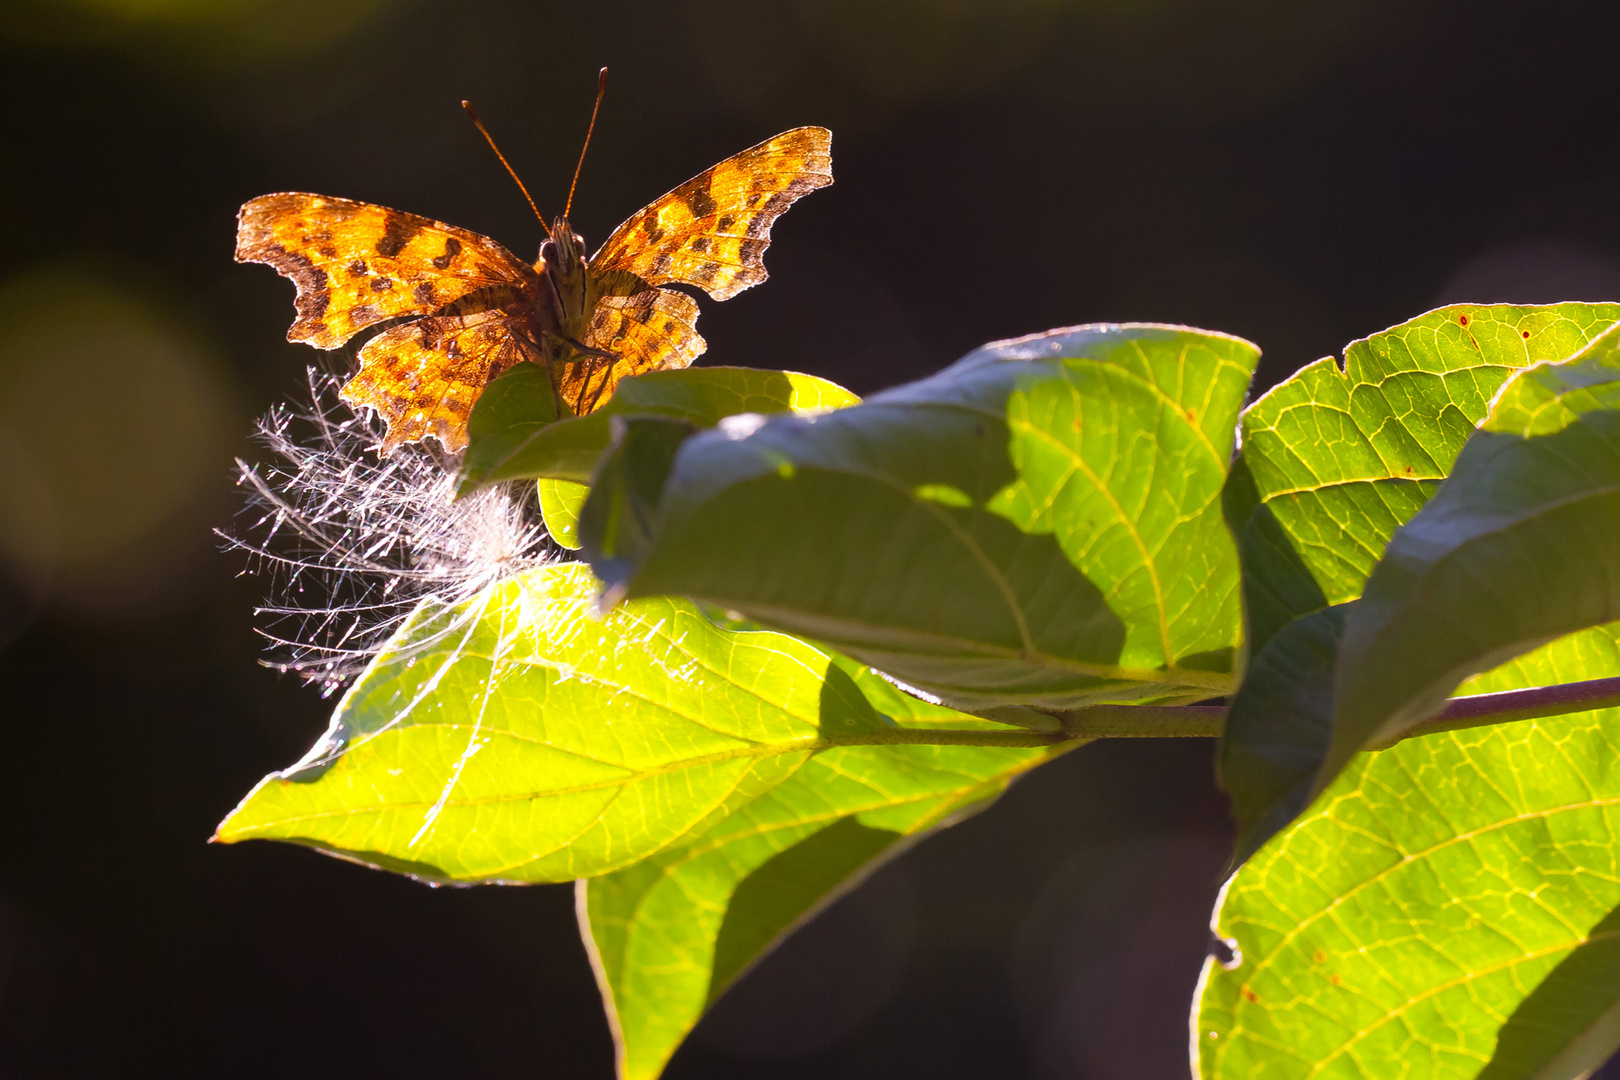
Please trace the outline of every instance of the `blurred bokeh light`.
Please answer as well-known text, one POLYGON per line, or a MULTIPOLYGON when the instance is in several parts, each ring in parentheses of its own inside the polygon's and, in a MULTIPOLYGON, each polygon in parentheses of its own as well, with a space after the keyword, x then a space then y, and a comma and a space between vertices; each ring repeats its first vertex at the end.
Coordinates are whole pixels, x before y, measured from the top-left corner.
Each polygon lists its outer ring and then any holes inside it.
POLYGON ((18 581, 26 594, 100 612, 172 606, 183 569, 211 546, 205 539, 207 518, 194 505, 219 471, 243 415, 233 406, 228 374, 187 326, 106 278, 71 270, 45 270, 0 281, 0 444, 17 467, 0 472, 0 567, 18 581))

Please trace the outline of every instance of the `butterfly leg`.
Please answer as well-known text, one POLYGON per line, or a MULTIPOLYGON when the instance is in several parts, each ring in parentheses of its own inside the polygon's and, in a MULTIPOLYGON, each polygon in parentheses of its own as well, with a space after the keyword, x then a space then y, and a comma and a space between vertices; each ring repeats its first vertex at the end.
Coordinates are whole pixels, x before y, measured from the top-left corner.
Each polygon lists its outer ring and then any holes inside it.
POLYGON ((572 363, 585 358, 603 359, 612 362, 618 359, 617 355, 604 350, 590 347, 572 337, 560 335, 547 331, 543 334, 550 341, 565 345, 579 355, 575 357, 569 357, 561 362, 572 363))

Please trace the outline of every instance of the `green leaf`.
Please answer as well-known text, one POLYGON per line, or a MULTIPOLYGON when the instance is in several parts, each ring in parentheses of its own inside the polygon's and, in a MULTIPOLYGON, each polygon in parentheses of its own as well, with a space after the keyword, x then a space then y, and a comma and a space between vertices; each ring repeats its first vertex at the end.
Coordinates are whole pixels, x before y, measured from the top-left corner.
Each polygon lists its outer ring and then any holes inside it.
POLYGON ((819 752, 846 745, 899 745, 944 739, 997 746, 1048 746, 1051 740, 952 712, 900 694, 853 663, 783 634, 721 630, 686 600, 654 599, 635 602, 597 618, 595 580, 583 564, 550 565, 507 581, 454 608, 426 602, 342 699, 328 733, 302 762, 261 782, 218 829, 222 842, 264 837, 301 843, 353 860, 436 881, 564 881, 627 867, 699 828, 706 828, 791 777, 819 752))
MULTIPOLYGON (((1078 743, 1051 750, 954 747, 852 747, 819 753, 789 779, 730 816, 634 866, 579 885, 581 921, 614 1023, 622 1078, 644 1080, 657 1076, 679 1043, 703 1013, 772 944, 921 833, 994 798, 1017 775, 1078 743)), ((874 701, 898 693, 867 671, 853 677, 874 701)))
POLYGON ((1236 555, 1219 509, 1237 412, 1258 352, 1240 339, 1177 327, 1104 325, 1063 330, 985 347, 930 379, 881 394, 864 404, 815 417, 735 418, 686 441, 665 490, 657 539, 630 579, 629 595, 688 594, 767 625, 816 638, 965 708, 1016 703, 1064 708, 1098 701, 1195 700, 1230 691, 1238 628, 1236 555))
POLYGON ((1529 367, 1503 388, 1485 422, 1468 442, 1447 482, 1421 512, 1396 533, 1345 628, 1335 677, 1333 739, 1318 788, 1360 749, 1396 739, 1435 712, 1461 681, 1564 634, 1620 619, 1620 439, 1620 334, 1617 327, 1569 362, 1529 367))
MULTIPOLYGON (((1382 752, 1360 755, 1301 818, 1234 875, 1217 909, 1215 931, 1235 945, 1237 963, 1229 969, 1208 961, 1195 1008, 1193 1042, 1197 1074, 1207 1080, 1461 1078, 1575 1080, 1620 1047, 1620 838, 1620 711, 1614 709, 1417 737, 1382 752)), ((1566 637, 1467 684, 1469 694, 1620 675, 1620 625, 1566 637)))
POLYGON ((1218 755, 1220 785, 1231 795, 1231 811, 1238 827, 1232 863, 1238 866, 1307 807, 1313 795, 1316 776, 1331 741, 1333 672, 1345 619, 1354 602, 1317 611, 1288 623, 1252 657, 1242 685, 1230 702, 1218 755))
POLYGON ((1356 598, 1397 526, 1410 519, 1439 486, 1498 389, 1516 370, 1533 363, 1571 357, 1620 320, 1620 304, 1565 304, 1540 307, 1458 305, 1442 308, 1347 346, 1342 371, 1331 357, 1311 364, 1255 402, 1243 415, 1241 469, 1234 469, 1229 511, 1244 560, 1249 647, 1256 652, 1290 619, 1356 598))
POLYGON ((612 441, 594 476, 589 494, 580 513, 579 532, 582 549, 596 574, 608 587, 615 603, 630 570, 651 547, 658 522, 659 498, 679 447, 695 431, 691 424, 681 420, 656 416, 634 417, 611 417, 612 441))
POLYGON ((538 365, 520 364, 491 383, 475 406, 471 426, 471 441, 463 467, 463 492, 481 484, 513 479, 549 478, 589 483, 598 459, 610 442, 609 418, 615 415, 655 415, 678 419, 700 427, 712 427, 724 417, 741 413, 812 412, 841 408, 858 402, 860 398, 831 382, 801 373, 732 367, 706 367, 652 372, 622 380, 607 403, 585 417, 557 419, 549 378, 538 365))
POLYGON ((536 481, 540 510, 548 533, 553 541, 562 547, 576 551, 580 546, 577 530, 579 515, 589 491, 587 485, 561 480, 541 479, 536 481))
POLYGON ((1356 600, 1392 535, 1432 497, 1502 383, 1526 364, 1574 355, 1620 319, 1620 305, 1564 304, 1541 307, 1459 305, 1440 309, 1348 346, 1342 371, 1330 358, 1310 365, 1254 403, 1243 416, 1241 456, 1227 484, 1224 502, 1242 556, 1249 670, 1229 712, 1220 755, 1223 784, 1231 794, 1239 827, 1238 858, 1248 855, 1304 807, 1330 740, 1333 707, 1331 673, 1344 614, 1320 614, 1356 600))

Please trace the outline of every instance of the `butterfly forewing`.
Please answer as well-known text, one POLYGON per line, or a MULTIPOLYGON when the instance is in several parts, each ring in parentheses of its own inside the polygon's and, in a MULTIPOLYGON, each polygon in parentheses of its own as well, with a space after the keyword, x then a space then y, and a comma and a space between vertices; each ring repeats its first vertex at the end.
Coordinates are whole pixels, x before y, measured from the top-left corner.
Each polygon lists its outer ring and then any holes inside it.
POLYGON ((817 126, 792 129, 715 165, 639 211, 617 229, 590 260, 593 270, 630 270, 651 284, 683 283, 701 288, 720 301, 766 279, 763 259, 773 221, 798 198, 831 183, 830 132, 817 126))
POLYGON ((301 193, 280 193, 253 199, 240 209, 236 261, 266 263, 297 285, 297 316, 288 339, 326 349, 337 348, 362 329, 399 316, 430 313, 478 289, 501 284, 530 290, 537 279, 534 269, 489 238, 427 218, 357 201, 301 193))

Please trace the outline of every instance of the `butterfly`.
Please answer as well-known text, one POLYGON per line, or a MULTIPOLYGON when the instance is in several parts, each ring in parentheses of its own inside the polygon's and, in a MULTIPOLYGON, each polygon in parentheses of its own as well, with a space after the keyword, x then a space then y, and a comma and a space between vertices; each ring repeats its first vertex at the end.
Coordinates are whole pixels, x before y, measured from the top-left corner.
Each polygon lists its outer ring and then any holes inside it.
POLYGON ((686 367, 707 348, 694 326, 699 306, 689 294, 662 285, 688 284, 722 301, 767 278, 762 259, 774 220, 802 195, 831 183, 830 132, 815 126, 789 130, 717 164, 630 216, 591 257, 564 214, 555 218, 532 266, 487 237, 440 222, 363 202, 303 193, 270 194, 248 201, 240 210, 235 259, 269 265, 297 285, 296 317, 287 338, 323 349, 339 348, 365 329, 384 326, 358 350, 358 369, 339 393, 351 406, 373 408, 387 425, 380 452, 431 436, 452 453, 468 445, 467 418, 487 382, 524 360, 548 367, 560 401, 580 416, 605 403, 620 379, 643 372, 686 367))

